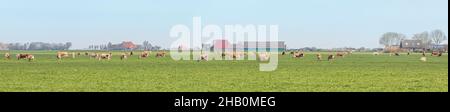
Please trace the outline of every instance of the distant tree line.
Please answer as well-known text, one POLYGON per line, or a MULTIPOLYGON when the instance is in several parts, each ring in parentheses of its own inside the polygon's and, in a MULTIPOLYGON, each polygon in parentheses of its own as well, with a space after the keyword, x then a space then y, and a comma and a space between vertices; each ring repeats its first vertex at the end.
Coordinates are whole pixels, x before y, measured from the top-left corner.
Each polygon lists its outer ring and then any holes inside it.
POLYGON ((147 41, 144 41, 142 45, 135 44, 131 42, 127 41, 124 41, 124 42, 116 44, 109 42, 107 44, 95 45, 91 45, 87 48, 90 50, 160 50, 163 48, 159 46, 154 46, 147 41))
POLYGON ((368 48, 362 47, 358 48, 348 47, 336 48, 328 49, 312 47, 303 47, 305 48, 293 49, 288 49, 288 51, 297 51, 314 52, 330 52, 343 51, 347 51, 364 52, 370 52, 379 51, 383 49, 381 48, 368 48))
POLYGON ((72 47, 72 43, 71 42, 61 43, 52 43, 36 42, 33 42, 29 43, 0 43, 0 50, 68 50, 72 47))
MULTIPOLYGON (((442 30, 434 30, 430 32, 426 31, 421 33, 414 34, 412 38, 411 36, 411 39, 418 40, 422 41, 422 45, 423 43, 426 49, 434 48, 431 46, 435 45, 439 45, 443 43, 443 42, 447 40, 447 36, 445 34, 442 30)), ((400 45, 401 41, 407 39, 407 37, 403 34, 395 32, 388 32, 384 34, 383 34, 379 41, 380 44, 385 46, 387 47, 396 46, 400 45)))

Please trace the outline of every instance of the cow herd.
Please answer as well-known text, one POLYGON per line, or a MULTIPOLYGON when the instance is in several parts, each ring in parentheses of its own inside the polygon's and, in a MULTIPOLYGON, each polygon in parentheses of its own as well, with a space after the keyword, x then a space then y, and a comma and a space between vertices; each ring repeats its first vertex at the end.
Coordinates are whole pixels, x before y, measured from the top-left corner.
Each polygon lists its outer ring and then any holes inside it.
MULTIPOLYGON (((251 57, 258 57, 259 61, 268 61, 273 53, 265 52, 225 52, 221 54, 222 58, 231 59, 235 59, 237 60, 242 59, 246 56, 251 57)), ((84 52, 84 56, 91 58, 89 59, 104 60, 111 60, 113 56, 112 52, 106 53, 84 52)), ((75 53, 77 52, 56 52, 56 60, 61 60, 65 58, 74 58, 82 56, 81 52, 75 53)), ((333 53, 329 52, 326 58, 330 62, 338 58, 343 58, 347 55, 351 55, 353 52, 346 51, 344 52, 339 52, 333 53)), ((26 59, 24 60, 32 61, 36 58, 33 54, 17 54, 16 57, 17 60, 26 59)), ((294 51, 290 53, 291 57, 297 59, 306 58, 306 53, 302 51, 294 51)), ((120 60, 126 60, 134 55, 134 52, 124 52, 119 55, 120 60)), ((144 51, 137 55, 138 59, 142 59, 149 58, 152 52, 150 51, 144 51)), ((209 61, 209 55, 202 52, 198 60, 201 61, 209 61)), ((167 53, 162 51, 158 51, 154 56, 158 58, 166 57, 167 53)), ((433 51, 430 56, 435 56, 439 57, 443 56, 443 52, 433 51)), ((323 61, 322 53, 316 53, 315 56, 318 61, 323 61)), ((10 60, 12 57, 10 53, 5 53, 4 56, 5 59, 10 60)), ((426 53, 422 52, 423 57, 419 60, 426 61, 426 53)), ((390 55, 400 56, 400 53, 396 52, 394 53, 390 53, 390 55)), ((371 53, 376 56, 383 54, 380 52, 371 53)), ((287 55, 286 51, 281 53, 282 56, 287 55)), ((409 51, 406 55, 410 55, 409 51)))
MULTIPOLYGON (((90 52, 86 52, 85 51, 84 56, 91 58, 89 59, 104 60, 111 60, 113 56, 113 54, 112 52, 106 53, 98 53, 90 52)), ((55 58, 59 61, 63 60, 65 58, 74 58, 82 56, 82 53, 78 52, 79 53, 73 52, 57 52, 55 58)), ((31 61, 35 60, 35 56, 31 54, 25 53, 20 53, 16 55, 17 60, 25 59, 31 62, 31 61)), ((126 52, 128 53, 123 53, 119 56, 121 60, 125 60, 129 57, 133 56, 134 53, 132 52, 126 52)), ((141 55, 137 58, 141 59, 150 57, 151 51, 145 51, 141 53, 141 55)), ((166 55, 166 53, 161 51, 156 53, 155 57, 159 58, 167 56, 166 55)), ((5 52, 4 57, 6 60, 10 60, 12 57, 10 53, 6 53, 5 52)))
MULTIPOLYGON (((335 54, 329 53, 328 54, 327 60, 330 61, 332 61, 336 59, 336 57, 340 57, 344 58, 346 56, 344 55, 349 55, 353 53, 351 52, 336 52, 335 54)), ((304 58, 306 55, 303 51, 299 52, 301 51, 298 51, 294 52, 290 52, 290 54, 291 54, 293 58, 304 58)), ((318 61, 322 61, 323 57, 322 59, 322 54, 320 53, 316 53, 315 56, 317 60, 318 61)), ((282 55, 284 55, 287 53, 283 52, 282 51, 282 55)))

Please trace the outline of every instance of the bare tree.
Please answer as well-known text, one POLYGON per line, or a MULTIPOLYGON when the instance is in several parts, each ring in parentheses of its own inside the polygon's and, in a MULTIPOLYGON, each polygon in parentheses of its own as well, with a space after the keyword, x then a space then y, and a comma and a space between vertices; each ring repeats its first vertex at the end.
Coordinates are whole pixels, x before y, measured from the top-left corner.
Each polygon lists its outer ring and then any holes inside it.
POLYGON ((381 44, 389 47, 393 45, 399 45, 402 40, 406 38, 407 37, 403 34, 393 32, 390 32, 383 34, 384 35, 380 38, 379 43, 381 44))
POLYGON ((442 30, 435 30, 431 32, 430 39, 433 44, 438 45, 442 43, 443 41, 447 40, 447 38, 445 34, 442 30))
POLYGON ((431 40, 428 32, 424 31, 426 32, 419 33, 417 34, 413 34, 415 35, 411 38, 417 40, 421 40, 423 45, 426 47, 424 48, 429 48, 430 44, 431 44, 431 40))

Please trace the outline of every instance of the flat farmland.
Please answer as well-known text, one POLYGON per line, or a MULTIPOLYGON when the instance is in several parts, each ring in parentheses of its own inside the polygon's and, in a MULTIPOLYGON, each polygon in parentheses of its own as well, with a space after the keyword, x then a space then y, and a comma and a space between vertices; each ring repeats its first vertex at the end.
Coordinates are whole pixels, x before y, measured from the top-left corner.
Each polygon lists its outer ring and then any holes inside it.
MULTIPOLYGON (((154 52, 148 59, 138 59, 137 52, 126 60, 120 60, 118 55, 123 52, 113 52, 113 59, 100 61, 84 56, 84 51, 68 51, 83 53, 75 58, 64 58, 59 64, 56 58, 56 51, 10 51, 14 58, 9 60, 3 58, 5 51, 0 51, 1 56, 0 63, 0 92, 7 92, 123 92, 431 92, 448 92, 448 54, 441 57, 432 57, 428 53, 427 62, 420 61, 421 54, 395 56, 383 55, 375 56, 370 53, 355 53, 344 58, 338 58, 333 62, 316 60, 315 53, 307 53, 305 58, 293 58, 288 55, 280 56, 277 70, 270 72, 259 72, 259 62, 250 60, 234 61, 174 61, 169 56, 162 58, 156 58, 154 52), (30 53, 36 56, 36 60, 29 62, 25 60, 15 60, 14 56, 18 53, 30 53)), ((326 53, 322 53, 325 58, 326 53)))

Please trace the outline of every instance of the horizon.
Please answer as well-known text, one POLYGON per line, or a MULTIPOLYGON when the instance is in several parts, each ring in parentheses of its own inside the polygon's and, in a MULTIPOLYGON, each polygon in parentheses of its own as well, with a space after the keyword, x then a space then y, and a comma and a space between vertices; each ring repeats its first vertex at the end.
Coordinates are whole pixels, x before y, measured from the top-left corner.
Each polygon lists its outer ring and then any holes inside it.
MULTIPOLYGON (((203 17, 202 25, 217 24, 221 26, 239 24, 279 24, 279 41, 285 41, 289 48, 295 48, 314 47, 327 49, 349 47, 358 48, 362 47, 371 48, 379 48, 383 46, 378 43, 379 38, 386 32, 398 32, 404 34, 409 38, 418 33, 440 29, 448 36, 448 0, 442 0, 373 0, 369 1, 351 0, 330 1, 325 0, 305 1, 288 0, 282 1, 260 1, 256 0, 240 1, 236 0, 224 1, 203 1, 199 0, 191 1, 170 0, 166 1, 158 0, 147 1, 143 0, 123 1, 116 0, 108 1, 92 1, 88 0, 70 1, 44 0, 38 1, 14 0, 16 1, 0 1, 0 26, 0 42, 9 43, 43 42, 56 43, 73 42, 72 49, 84 49, 93 44, 119 43, 123 41, 130 41, 140 45, 144 40, 167 49, 174 40, 169 36, 170 28, 178 24, 192 25, 192 17, 199 16, 203 17)), ((448 39, 444 43, 448 43, 448 39)))

